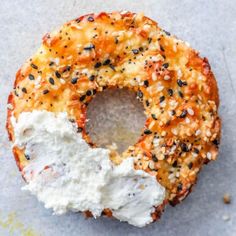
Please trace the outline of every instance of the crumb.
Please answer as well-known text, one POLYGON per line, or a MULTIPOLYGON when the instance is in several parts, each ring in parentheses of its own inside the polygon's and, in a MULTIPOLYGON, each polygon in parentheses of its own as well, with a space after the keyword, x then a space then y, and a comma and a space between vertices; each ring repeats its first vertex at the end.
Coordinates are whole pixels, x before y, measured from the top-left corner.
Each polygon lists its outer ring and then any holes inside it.
POLYGON ((231 202, 231 196, 228 194, 224 194, 223 199, 223 200, 225 204, 230 204, 231 202))
POLYGON ((229 221, 230 220, 230 216, 228 215, 223 215, 222 218, 224 221, 229 221))

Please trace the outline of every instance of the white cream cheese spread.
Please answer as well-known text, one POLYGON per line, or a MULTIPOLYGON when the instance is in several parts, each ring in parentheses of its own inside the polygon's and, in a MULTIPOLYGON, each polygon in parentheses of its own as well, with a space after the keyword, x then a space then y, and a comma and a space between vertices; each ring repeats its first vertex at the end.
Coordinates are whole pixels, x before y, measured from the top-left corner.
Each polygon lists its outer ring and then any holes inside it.
POLYGON ((10 118, 14 128, 14 145, 25 150, 25 154, 29 162, 23 170, 27 183, 23 189, 28 190, 44 203, 46 208, 52 208, 55 214, 62 214, 68 211, 72 211, 76 212, 89 210, 96 217, 100 216, 104 208, 111 209, 113 216, 118 219, 140 227, 152 222, 151 213, 155 210, 154 206, 160 205, 163 201, 165 197, 165 188, 158 183, 155 177, 141 170, 135 170, 133 164, 133 158, 127 158, 119 165, 114 165, 109 158, 109 150, 102 148, 91 148, 77 131, 76 125, 68 120, 67 113, 54 113, 46 111, 39 111, 35 110, 32 112, 24 112, 20 114, 17 121, 14 117, 10 118))

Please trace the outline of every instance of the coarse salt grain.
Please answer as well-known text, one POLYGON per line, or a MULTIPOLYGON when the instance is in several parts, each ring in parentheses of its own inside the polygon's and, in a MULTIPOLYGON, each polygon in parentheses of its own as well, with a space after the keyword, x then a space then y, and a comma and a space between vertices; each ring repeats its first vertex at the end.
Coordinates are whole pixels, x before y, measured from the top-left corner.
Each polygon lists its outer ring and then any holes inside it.
POLYGON ((207 152, 207 156, 206 154, 207 159, 211 160, 212 156, 213 155, 209 152, 207 152))

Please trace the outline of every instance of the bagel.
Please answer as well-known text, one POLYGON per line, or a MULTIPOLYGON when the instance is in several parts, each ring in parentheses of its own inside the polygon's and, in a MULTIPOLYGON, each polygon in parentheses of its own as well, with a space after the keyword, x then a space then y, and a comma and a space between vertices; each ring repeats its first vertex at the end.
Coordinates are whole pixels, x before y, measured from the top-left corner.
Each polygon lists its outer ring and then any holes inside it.
POLYGON ((202 166, 217 157, 220 138, 221 123, 218 114, 219 101, 217 84, 207 59, 200 57, 198 52, 185 43, 159 27, 156 22, 142 15, 128 12, 114 12, 110 13, 91 14, 80 17, 65 24, 59 29, 43 37, 42 46, 17 72, 13 90, 8 99, 7 127, 9 138, 13 143, 13 152, 18 167, 26 181, 25 188, 35 195, 44 203, 46 208, 52 208, 56 214, 62 214, 68 211, 82 211, 87 216, 97 217, 101 215, 112 216, 118 219, 140 227, 158 219, 166 204, 175 205, 183 200, 192 190, 202 166), (97 93, 112 88, 126 88, 136 93, 138 98, 143 104, 147 119, 140 139, 121 154, 104 148, 99 148, 94 144, 85 130, 86 112, 87 106, 97 93))

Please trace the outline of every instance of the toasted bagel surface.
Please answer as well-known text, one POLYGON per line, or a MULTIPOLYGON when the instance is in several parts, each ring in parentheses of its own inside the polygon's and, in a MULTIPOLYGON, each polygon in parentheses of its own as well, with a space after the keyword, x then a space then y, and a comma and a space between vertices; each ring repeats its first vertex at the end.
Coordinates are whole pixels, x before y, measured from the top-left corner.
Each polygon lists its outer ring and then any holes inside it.
MULTIPOLYGON (((143 170, 155 176, 160 183, 166 188, 167 193, 165 202, 153 214, 153 219, 158 219, 164 205, 168 202, 173 205, 183 200, 191 190, 197 179, 197 175, 203 164, 216 159, 219 144, 221 123, 217 113, 219 102, 218 91, 216 82, 207 59, 199 56, 198 52, 182 41, 163 30, 152 20, 140 14, 114 12, 110 13, 90 14, 71 21, 65 24, 58 30, 44 36, 42 45, 33 57, 24 64, 17 73, 13 91, 9 97, 10 110, 8 108, 7 127, 10 139, 14 141, 14 130, 10 121, 11 116, 18 117, 20 113, 35 110, 45 110, 53 112, 67 112, 68 116, 76 122, 85 139, 89 144, 93 145, 85 130, 86 110, 89 103, 96 93, 108 88, 127 88, 137 93, 137 97, 143 104, 147 118, 142 135, 137 143, 130 147, 120 155, 114 154, 111 158, 114 163, 119 163, 128 156, 135 157, 135 168, 143 170)), ((18 166, 21 171, 29 163, 22 149, 14 147, 13 152, 18 166)), ((110 216, 112 212, 107 208, 103 213, 110 216)))

